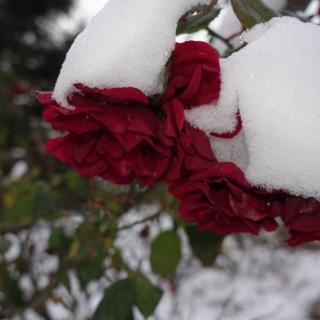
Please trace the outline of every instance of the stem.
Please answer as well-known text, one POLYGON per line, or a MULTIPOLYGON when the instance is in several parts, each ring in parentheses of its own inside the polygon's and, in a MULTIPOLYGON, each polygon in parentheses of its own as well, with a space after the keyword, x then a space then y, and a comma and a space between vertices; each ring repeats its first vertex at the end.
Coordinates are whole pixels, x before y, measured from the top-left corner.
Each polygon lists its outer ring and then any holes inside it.
POLYGON ((212 30, 208 27, 206 29, 210 36, 211 36, 220 40, 224 43, 226 44, 229 49, 233 49, 233 47, 229 42, 229 41, 220 35, 216 33, 216 32, 212 30))
POLYGON ((154 214, 145 218, 132 223, 124 226, 117 229, 117 232, 120 232, 125 230, 130 229, 135 226, 142 224, 155 219, 158 218, 163 210, 162 208, 159 210, 154 214))

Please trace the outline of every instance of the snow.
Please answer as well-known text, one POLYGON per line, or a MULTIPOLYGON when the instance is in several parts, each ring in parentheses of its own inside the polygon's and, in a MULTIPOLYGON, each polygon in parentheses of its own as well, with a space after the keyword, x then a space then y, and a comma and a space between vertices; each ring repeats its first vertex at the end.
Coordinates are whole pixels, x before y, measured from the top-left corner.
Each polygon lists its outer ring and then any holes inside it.
POLYGON ((248 149, 246 143, 244 132, 245 131, 241 130, 238 135, 228 140, 223 138, 213 137, 210 138, 212 150, 214 151, 214 153, 219 161, 228 161, 236 163, 239 168, 243 171, 248 167, 249 158, 248 149))
POLYGON ((28 171, 28 164, 23 160, 18 160, 13 166, 9 175, 9 180, 12 181, 17 181, 23 177, 28 171))
MULTIPOLYGON (((320 274, 318 266, 320 262, 319 247, 315 245, 295 250, 279 245, 283 240, 281 233, 261 234, 259 238, 247 235, 239 236, 230 236, 225 239, 222 252, 214 266, 207 268, 202 267, 196 259, 192 257, 190 248, 186 240, 182 236, 183 250, 183 258, 180 264, 174 282, 177 290, 172 290, 169 283, 160 279, 150 272, 149 255, 150 243, 157 235, 160 230, 166 230, 172 228, 172 223, 169 216, 161 215, 160 222, 150 222, 140 225, 119 234, 117 245, 122 251, 125 262, 132 268, 140 266, 140 270, 155 283, 163 288, 165 292, 155 314, 149 320, 210 320, 214 319, 221 320, 270 320, 310 320, 310 314, 313 303, 319 300, 320 292, 319 284, 320 274), (150 228, 150 237, 142 240, 139 234, 147 224, 150 228)), ((144 206, 141 211, 132 210, 122 217, 121 224, 126 225, 153 214, 158 208, 144 206)), ((144 318, 136 314, 136 320, 141 320, 144 318)))
POLYGON ((243 132, 245 143, 228 153, 223 150, 225 146, 235 141, 225 140, 225 143, 216 143, 213 137, 213 148, 220 156, 220 161, 233 161, 243 167, 246 152, 249 157, 244 171, 247 178, 254 185, 269 189, 281 189, 293 194, 320 199, 320 87, 320 66, 319 62, 320 50, 320 27, 314 24, 301 22, 296 19, 286 17, 284 18, 275 18, 265 25, 260 25, 243 34, 242 38, 248 45, 228 58, 222 60, 222 90, 220 99, 217 106, 204 106, 187 113, 187 118, 193 126, 197 127, 207 132, 212 131, 221 132, 220 118, 216 118, 216 114, 222 114, 221 118, 227 132, 235 122, 235 115, 239 107, 243 125, 243 132))
POLYGON ((160 0, 109 0, 104 7, 91 21, 87 27, 76 39, 66 57, 54 90, 54 98, 60 103, 67 107, 67 96, 74 91, 73 85, 79 82, 91 87, 105 88, 120 87, 135 87, 141 90, 148 96, 162 92, 163 86, 165 65, 171 55, 175 42, 177 22, 181 16, 195 6, 201 4, 209 4, 210 0, 160 0))
POLYGON ((210 104, 188 110, 185 112, 186 120, 193 126, 198 128, 207 133, 214 132, 219 134, 232 131, 234 130, 237 124, 237 120, 235 114, 237 111, 238 98, 235 89, 230 94, 230 90, 237 88, 238 85, 236 77, 234 77, 234 64, 232 59, 220 59, 221 77, 221 90, 218 104, 210 104))
MULTIPOLYGON (((122 252, 124 261, 131 269, 142 271, 154 284, 164 289, 164 295, 154 315, 148 320, 223 320, 289 320, 309 320, 312 307, 316 302, 320 303, 320 271, 318 267, 320 263, 319 245, 314 244, 294 250, 283 245, 283 233, 261 234, 259 238, 248 235, 226 237, 221 253, 214 265, 206 268, 202 267, 197 259, 193 257, 184 233, 179 229, 182 240, 183 257, 175 276, 167 281, 151 273, 149 258, 151 243, 161 230, 173 229, 174 225, 170 215, 162 214, 158 220, 149 221, 120 232, 117 237, 116 245, 122 252), (149 237, 141 238, 141 232, 147 225, 150 229, 149 237)), ((92 314, 101 299, 104 289, 110 285, 110 280, 115 281, 126 275, 113 270, 106 262, 106 276, 97 281, 93 281, 86 290, 82 290, 75 272, 70 272, 71 294, 62 285, 54 291, 54 295, 62 298, 63 303, 50 299, 46 305, 52 319, 69 319, 73 317, 79 320, 92 319, 92 314), (72 314, 62 305, 73 306, 72 314)), ((49 278, 55 264, 51 261, 53 257, 46 254, 49 229, 45 224, 41 224, 34 229, 31 239, 36 251, 36 256, 32 266, 32 274, 49 278)), ((138 209, 131 210, 120 218, 120 226, 124 226, 153 215, 160 208, 156 205, 144 205, 138 209)), ((37 319, 29 309, 22 318, 33 320, 37 319)), ((135 309, 135 320, 145 319, 135 309)), ((76 217, 71 216, 71 225, 76 217)))

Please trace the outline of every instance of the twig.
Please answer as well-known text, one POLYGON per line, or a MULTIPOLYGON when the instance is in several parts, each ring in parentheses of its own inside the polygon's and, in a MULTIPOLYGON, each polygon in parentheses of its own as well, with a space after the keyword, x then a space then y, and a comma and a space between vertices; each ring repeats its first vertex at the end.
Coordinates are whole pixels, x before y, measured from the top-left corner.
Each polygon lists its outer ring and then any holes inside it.
POLYGON ((158 218, 163 210, 162 208, 159 210, 154 214, 143 219, 139 220, 127 225, 121 227, 117 229, 117 232, 120 232, 131 228, 137 225, 139 225, 155 219, 158 218))
POLYGON ((229 49, 233 49, 233 47, 229 42, 229 41, 208 27, 206 29, 210 36, 211 36, 220 40, 224 43, 226 44, 229 49))

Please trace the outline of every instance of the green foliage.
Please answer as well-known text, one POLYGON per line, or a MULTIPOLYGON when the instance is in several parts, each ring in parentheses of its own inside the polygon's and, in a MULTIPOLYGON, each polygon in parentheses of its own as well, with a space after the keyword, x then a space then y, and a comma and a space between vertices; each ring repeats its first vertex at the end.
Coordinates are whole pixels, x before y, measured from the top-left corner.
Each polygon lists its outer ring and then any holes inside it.
POLYGON ((278 15, 268 7, 260 0, 231 0, 232 5, 235 13, 242 24, 245 28, 250 28, 259 23, 267 21, 278 15))
POLYGON ((135 305, 146 318, 153 314, 160 301, 163 291, 155 287, 139 272, 130 272, 130 277, 119 281, 107 288, 103 297, 94 315, 94 320, 129 320, 133 319, 132 310, 135 305))
POLYGON ((130 278, 133 286, 135 297, 135 303, 138 308, 143 315, 147 318, 153 314, 161 299, 163 293, 161 289, 153 286, 146 277, 144 277, 141 273, 135 272, 130 273, 130 278))
POLYGON ((13 303, 19 307, 22 307, 26 305, 26 302, 23 297, 23 293, 18 284, 18 279, 17 275, 9 271, 4 264, 0 264, 0 291, 5 292, 8 300, 8 297, 13 303))
POLYGON ((112 285, 106 289, 106 292, 96 311, 93 320, 133 320, 132 310, 134 303, 134 290, 131 282, 128 278, 117 282, 112 285))
POLYGON ((50 236, 48 244, 49 246, 48 250, 52 252, 56 252, 61 256, 66 256, 68 253, 70 249, 72 243, 72 239, 66 235, 63 229, 61 228, 57 228, 52 231, 52 232, 50 236))
POLYGON ((223 243, 224 236, 208 231, 200 231, 196 226, 192 225, 188 225, 185 229, 188 236, 189 242, 193 253, 201 262, 204 266, 208 266, 212 265, 219 254, 221 249, 222 241, 223 243))
POLYGON ((163 277, 168 277, 174 273, 181 259, 182 254, 181 251, 181 243, 180 239, 175 230, 171 230, 169 231, 165 231, 159 234, 159 236, 155 239, 151 245, 151 249, 150 260, 153 271, 163 277))

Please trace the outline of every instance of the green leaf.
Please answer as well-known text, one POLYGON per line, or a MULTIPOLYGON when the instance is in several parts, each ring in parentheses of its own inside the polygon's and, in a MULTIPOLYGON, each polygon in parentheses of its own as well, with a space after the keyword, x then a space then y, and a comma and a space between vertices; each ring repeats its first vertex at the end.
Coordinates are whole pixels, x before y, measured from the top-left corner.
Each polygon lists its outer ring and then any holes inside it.
POLYGON ((3 225, 14 226, 27 225, 33 221, 34 205, 34 197, 29 195, 25 195, 19 199, 15 199, 15 203, 7 209, 2 217, 1 216, 3 225))
POLYGON ((221 10, 222 9, 215 9, 211 8, 211 10, 203 12, 197 14, 189 15, 182 19, 178 25, 177 30, 177 35, 185 33, 193 33, 206 28, 210 23, 212 21, 218 16, 221 10))
POLYGON ((2 291, 5 295, 5 299, 17 306, 24 306, 25 304, 24 295, 19 285, 19 280, 17 277, 13 277, 11 276, 9 271, 6 267, 6 266, 0 263, 0 291, 2 291))
POLYGON ((230 0, 234 11, 240 21, 245 28, 251 28, 255 25, 260 23, 265 22, 278 15, 274 11, 265 5, 263 3, 261 0, 230 0))
POLYGON ((65 179, 68 187, 70 191, 74 193, 75 195, 81 199, 86 199, 88 196, 89 191, 88 188, 88 181, 84 178, 79 175, 79 174, 72 170, 69 170, 65 175, 65 179))
POLYGON ((103 263, 104 257, 95 257, 95 259, 83 259, 77 263, 77 272, 81 285, 81 286, 84 290, 91 281, 99 279, 104 273, 105 269, 103 263))
POLYGON ((125 279, 117 282, 107 288, 105 294, 98 307, 94 315, 94 320, 133 320, 132 310, 134 303, 134 292, 132 284, 129 279, 125 279))
POLYGON ((53 196, 53 194, 48 191, 41 191, 35 196, 34 203, 34 214, 40 217, 43 217, 44 213, 46 213, 53 209, 55 205, 55 200, 53 196))
POLYGON ((163 277, 166 277, 170 275, 175 272, 176 268, 179 263, 181 259, 181 243, 180 239, 174 230, 162 232, 153 242, 151 246, 151 251, 150 260, 153 271, 163 277))
POLYGON ((141 273, 131 273, 130 278, 133 285, 135 296, 135 303, 140 311, 146 318, 152 315, 157 307, 162 297, 163 291, 160 289, 155 287, 150 283, 148 279, 144 277, 141 273))
POLYGON ((213 232, 207 231, 200 231, 196 226, 192 225, 187 225, 185 230, 188 236, 189 242, 193 253, 201 262, 205 266, 211 265, 219 254, 221 249, 221 246, 223 242, 224 236, 218 234, 213 232))
POLYGON ((72 239, 66 235, 64 230, 62 228, 58 228, 53 230, 50 236, 49 241, 49 250, 52 250, 56 252, 61 256, 65 255, 69 252, 72 241, 72 239))

